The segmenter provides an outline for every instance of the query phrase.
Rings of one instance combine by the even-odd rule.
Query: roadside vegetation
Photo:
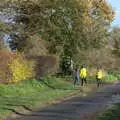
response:
[[[11,114],[18,113],[22,113],[32,112],[30,111],[38,108],[39,110],[39,107],[43,107],[46,105],[53,104],[59,102],[60,102],[64,99],[77,95],[78,96],[86,96],[86,92],[90,93],[89,92],[93,89],[96,87],[94,86],[89,87],[85,88],[81,88],[78,84],[75,89],[73,86],[72,79],[61,78],[51,77],[47,77],[42,79],[36,80],[28,80],[18,83],[14,84],[10,84],[6,85],[2,84],[0,86],[0,117],[1,119],[5,118]],[[23,112],[20,112],[21,111]]]
[[[104,81],[107,82],[112,83],[119,82],[120,78],[120,73],[118,72],[111,72],[109,73],[105,76]]]
[[[106,110],[101,116],[96,119],[97,120],[119,120],[120,116],[119,112],[120,114],[120,102],[119,104],[115,104],[113,108],[109,110]]]
[[[63,78],[62,77],[58,78],[54,76],[55,77],[50,77],[50,76],[48,77],[44,77],[37,80],[33,79],[34,80],[27,80],[20,82],[8,84],[0,84],[0,118],[3,119],[16,114],[24,113],[26,114],[32,112],[30,111],[38,108],[38,109],[50,104],[58,103],[65,99],[70,99],[71,97],[80,96],[82,97],[85,96],[97,88],[96,85],[96,80],[92,77],[88,78],[89,85],[85,86],[87,87],[82,87],[80,86],[80,82],[77,84],[75,88],[74,88],[73,84],[73,80],[70,76]],[[115,74],[115,76],[112,75],[111,75],[103,80],[106,80],[103,82],[108,83],[115,82],[114,80],[113,82],[113,78],[117,78],[116,79],[116,83],[119,78],[115,77],[119,74]]]
[[[50,103],[54,103],[56,99],[63,98],[67,96],[71,96],[76,92],[80,93],[86,91],[91,91],[94,87],[89,86],[83,88],[78,85],[73,89],[73,78],[70,76],[74,69],[78,67],[79,69],[82,64],[86,64],[89,69],[90,74],[88,78],[88,82],[92,84],[96,84],[95,72],[92,73],[91,70],[96,71],[96,68],[101,66],[104,70],[106,74],[103,81],[106,83],[110,83],[117,82],[120,78],[120,74],[113,71],[119,71],[120,62],[120,28],[112,27],[110,26],[113,21],[115,16],[115,12],[109,3],[105,0],[99,0],[101,1],[93,0],[5,0],[7,1],[2,0],[0,4],[0,118],[10,114],[10,112],[17,113],[16,111],[20,109],[24,109],[35,108],[41,105]]]

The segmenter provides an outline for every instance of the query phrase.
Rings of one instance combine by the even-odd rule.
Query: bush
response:
[[[18,56],[17,58],[13,59],[13,61],[9,64],[9,68],[12,75],[12,80],[11,78],[10,82],[18,82],[22,80],[24,80],[28,78],[32,77],[32,69],[30,69],[29,65],[25,59],[22,58],[24,57]]]
[[[120,72],[118,71],[116,72],[112,72],[111,74],[117,77],[117,80],[120,80]]]
[[[49,75],[53,75],[57,72],[59,65],[59,61],[58,57],[54,56],[26,56],[26,58],[29,62],[33,62],[34,64],[33,68],[34,66],[34,73],[37,80],[40,76],[41,77]]]
[[[14,53],[6,51],[0,51],[0,83],[8,83],[17,82],[23,80],[24,80],[31,77],[33,73],[32,72],[32,68],[30,67],[28,62],[24,59],[24,55],[19,54],[21,53],[14,52]]]
[[[110,74],[106,75],[106,77],[104,79],[105,82],[117,82],[118,80],[118,79],[115,75],[111,74]]]

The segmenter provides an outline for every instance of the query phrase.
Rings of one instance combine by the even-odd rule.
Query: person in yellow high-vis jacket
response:
[[[86,65],[82,65],[80,72],[81,85],[82,86],[85,84],[83,83],[87,84],[87,70],[85,66]]]
[[[102,83],[103,74],[103,70],[100,68],[98,68],[96,74],[97,86],[99,87]]]

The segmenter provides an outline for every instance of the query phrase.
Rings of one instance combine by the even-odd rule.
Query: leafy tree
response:
[[[100,41],[101,43],[102,38],[99,37],[101,36],[99,33],[101,28],[102,36],[106,29],[104,27],[112,21],[114,16],[114,12],[110,6],[106,1],[90,0],[92,1],[86,0],[49,0],[45,1],[41,0],[37,1],[29,0],[19,0],[21,1],[14,2],[13,6],[18,14],[15,17],[15,22],[19,24],[19,28],[21,25],[23,30],[24,29],[26,30],[23,32],[27,31],[27,33],[39,33],[42,39],[47,40],[49,43],[48,48],[50,53],[54,53],[67,54],[72,56],[77,50],[77,48],[84,48],[89,45],[97,44],[98,43],[99,45],[95,45],[100,47]],[[89,32],[94,28],[98,30],[98,34],[95,36],[99,35],[98,39],[90,37],[91,33]],[[103,24],[100,29],[100,27],[101,22]],[[87,38],[86,35],[88,35],[88,36]],[[91,32],[94,32],[93,33],[97,31]]]
[[[110,42],[113,48],[113,54],[119,57],[120,57],[120,28],[115,27],[115,28],[112,29],[110,38],[111,42]]]
[[[106,0],[35,0],[37,1],[31,0],[14,0],[11,2],[9,2],[8,7],[14,9],[15,13],[13,17],[15,24],[12,24],[12,31],[11,36],[13,40],[11,44],[12,48],[16,48],[20,51],[25,51],[27,55],[31,49],[30,44],[34,48],[36,44],[32,44],[30,43],[37,42],[41,42],[39,41],[34,40],[36,39],[30,40],[31,36],[40,34],[39,35],[41,39],[47,42],[46,46],[45,46],[49,52],[49,54],[59,54],[59,56],[64,56],[60,58],[69,57],[72,59],[77,61],[74,57],[82,55],[81,51],[85,54],[84,50],[92,50],[90,49],[95,48],[97,49],[104,46],[106,42],[109,28],[112,21],[114,17],[114,12],[112,8],[107,2]]]

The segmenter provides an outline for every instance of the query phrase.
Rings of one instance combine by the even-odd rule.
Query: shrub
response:
[[[25,59],[22,59],[24,58],[20,56],[14,59],[13,60],[9,65],[9,68],[12,75],[12,80],[11,78],[10,82],[18,82],[22,80],[24,80],[28,78],[32,77],[32,70],[29,66],[29,65]]]
[[[33,75],[32,71],[32,67],[30,67],[30,65],[26,59],[23,57],[25,56],[17,52],[11,53],[13,52],[4,51],[0,51],[0,83],[6,83],[17,82],[23,80],[24,80],[31,77]]]
[[[34,66],[33,65],[35,77],[38,79],[40,77],[42,77],[48,75],[53,75],[57,72],[59,65],[59,61],[58,57],[54,56],[27,56],[26,58],[29,62],[33,62]]]
[[[105,82],[112,82],[110,83],[114,82],[117,82],[118,78],[115,76],[111,74],[110,74],[106,75],[106,77],[104,79]]]

